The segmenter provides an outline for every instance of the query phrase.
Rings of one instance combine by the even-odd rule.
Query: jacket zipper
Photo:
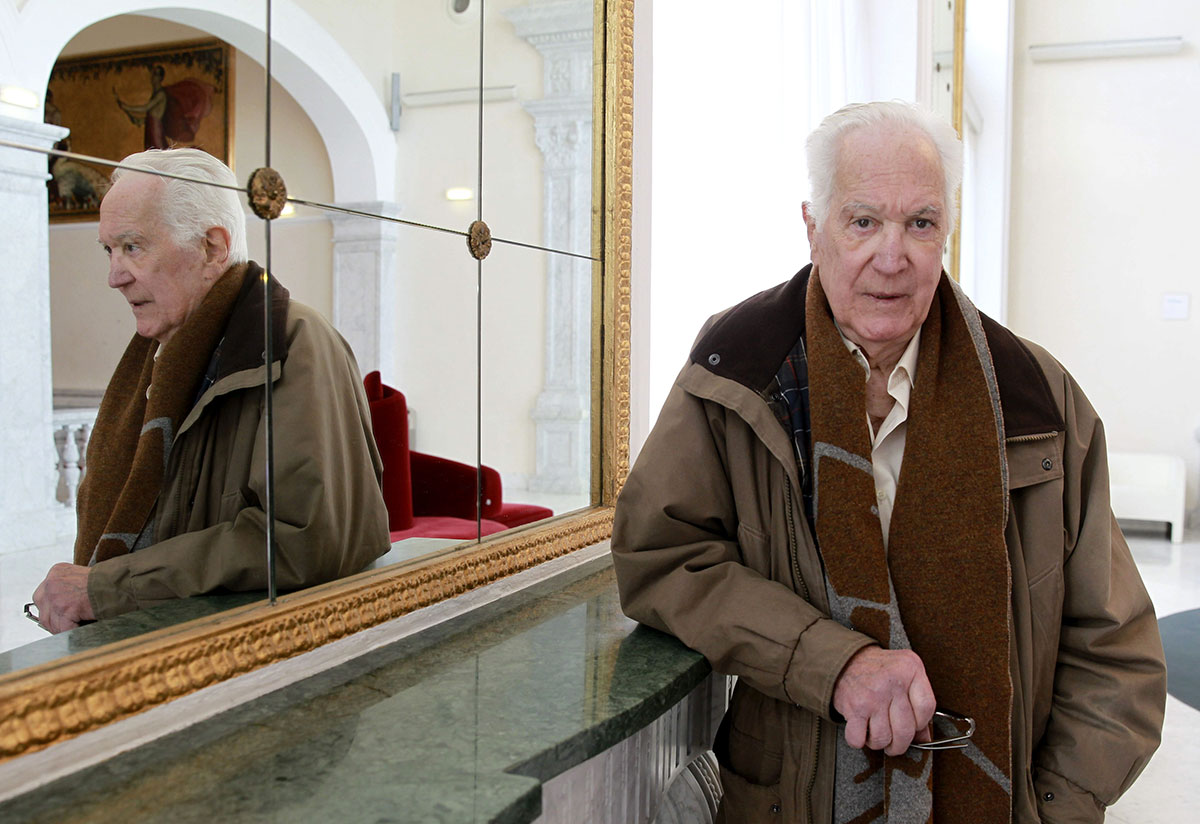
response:
[[[793,504],[793,488],[785,470],[784,475],[786,504],[785,509],[788,531],[788,548],[794,576],[805,600],[811,602],[810,594],[799,568]],[[811,770],[805,792],[805,802],[808,822],[814,821],[812,806],[812,794],[817,778],[821,739],[821,720],[817,718],[814,725],[815,736]]]
[[[1007,437],[1005,442],[1011,444],[1033,442],[1052,439],[1059,434],[1055,431],[1050,431],[1052,432]]]
[[[805,582],[800,572],[798,561],[795,536],[795,528],[793,504],[793,491],[790,479],[784,471],[786,505],[785,509],[788,532],[788,548],[793,574],[805,600],[811,602],[811,598]]]

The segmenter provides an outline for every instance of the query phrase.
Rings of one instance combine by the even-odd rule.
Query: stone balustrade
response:
[[[68,408],[53,410],[53,426],[58,478],[55,499],[64,508],[74,510],[76,491],[86,469],[86,449],[98,410],[94,408]]]

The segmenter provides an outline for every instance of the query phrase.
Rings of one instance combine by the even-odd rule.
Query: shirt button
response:
[[[1053,463],[1051,459],[1045,458],[1042,462],[1042,466],[1044,470],[1048,471],[1052,469]]]
[[[708,357],[708,361],[710,365],[715,366],[719,364],[721,359],[719,354],[713,353]]]

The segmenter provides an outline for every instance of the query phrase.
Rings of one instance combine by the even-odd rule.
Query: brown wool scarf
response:
[[[814,473],[814,505],[817,536],[834,619],[876,639],[884,649],[913,649],[923,661],[939,707],[975,718],[978,727],[967,749],[930,752],[912,748],[898,757],[852,748],[839,735],[834,817],[836,824],[879,822],[991,823],[1011,820],[1010,572],[1004,534],[1007,503],[1002,421],[991,362],[977,312],[944,273],[923,328],[904,452],[886,552],[876,506],[863,371],[840,339],[816,270],[809,281],[806,314]]]
[[[198,307],[154,357],[157,341],[135,334],[122,357],[102,399],[88,448],[86,474],[77,493],[78,532],[74,550],[74,563],[88,566],[142,547],[153,539],[147,526],[166,474],[175,434],[193,404],[195,394],[243,285],[246,265],[233,266],[218,279]]]

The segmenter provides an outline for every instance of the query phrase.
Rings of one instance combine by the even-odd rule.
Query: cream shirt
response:
[[[912,391],[916,377],[921,331],[919,327],[888,378],[888,393],[895,402],[878,431],[874,431],[869,414],[864,410],[872,440],[872,461],[877,505],[885,550],[888,545],[888,535],[906,440],[907,421]],[[843,343],[865,370],[865,380],[869,380],[871,371],[867,358],[860,347],[842,335]]]

